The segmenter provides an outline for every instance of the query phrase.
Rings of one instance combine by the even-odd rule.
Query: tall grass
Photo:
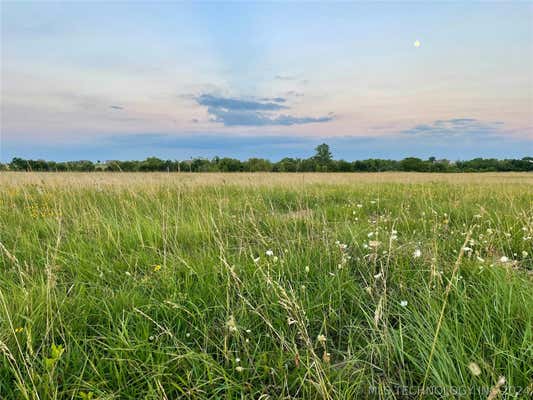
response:
[[[2,174],[0,180],[0,262],[0,399],[153,399],[284,398],[323,399],[378,398],[487,398],[492,388],[508,398],[527,398],[533,387],[533,294],[532,274],[533,213],[532,178],[526,174],[500,175],[483,184],[483,175],[462,176],[460,185],[449,179],[407,174],[365,176],[359,182],[356,175],[283,175],[270,182],[267,175],[210,175],[203,184],[201,175],[123,175],[45,175]]]

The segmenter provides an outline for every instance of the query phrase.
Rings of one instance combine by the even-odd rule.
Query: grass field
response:
[[[1,173],[0,184],[0,399],[264,399],[299,398],[303,399],[498,398],[527,398],[533,389],[533,174],[524,174],[218,174],[55,174]]]

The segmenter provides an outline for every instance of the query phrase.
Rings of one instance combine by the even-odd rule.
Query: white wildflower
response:
[[[403,307],[407,307],[408,303],[406,300],[402,300],[400,303],[401,306]]]
[[[470,371],[474,376],[478,376],[481,374],[481,370],[478,364],[474,362],[472,362],[468,364],[468,367]]]
[[[269,250],[267,250],[265,254],[267,254],[265,255],[269,257],[273,256],[274,253],[273,252],[270,248]]]
[[[505,256],[502,256],[499,261],[502,263],[507,263],[509,260],[509,258]]]
[[[415,251],[413,253],[413,257],[415,258],[419,258],[421,255],[422,254],[420,249],[415,249]]]
[[[233,315],[231,315],[227,321],[226,324],[226,326],[230,332],[235,332],[237,331],[237,327],[235,319]]]
[[[326,341],[326,336],[322,334],[321,334],[317,336],[317,340],[321,343],[325,343]]]

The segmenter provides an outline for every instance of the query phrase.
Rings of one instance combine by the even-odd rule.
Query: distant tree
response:
[[[272,170],[272,163],[268,160],[260,158],[251,158],[245,162],[243,167],[245,171],[256,172],[262,171],[263,172],[267,172]]]
[[[424,161],[419,158],[413,157],[409,157],[400,161],[400,166],[401,170],[405,171],[409,171],[422,172],[427,171],[426,164]]]
[[[317,163],[322,166],[326,165],[326,166],[330,164],[332,160],[332,154],[330,150],[330,146],[325,143],[322,143],[315,148],[315,152],[316,152],[314,157]]]
[[[277,171],[282,172],[297,172],[298,170],[298,165],[299,163],[297,159],[291,158],[286,157],[279,161],[275,166]]]
[[[229,158],[221,158],[219,161],[218,166],[219,164],[219,170],[223,172],[238,172],[243,170],[241,161],[237,159]]]

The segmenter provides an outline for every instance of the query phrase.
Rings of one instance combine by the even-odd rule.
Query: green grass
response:
[[[142,180],[122,185],[49,185],[45,183],[0,186],[0,399],[216,399],[415,398],[424,389],[423,398],[484,398],[502,375],[507,381],[501,389],[506,398],[527,398],[533,387],[532,185],[528,182],[454,184],[447,182],[402,183],[398,182],[329,183],[252,185],[234,183],[226,176],[224,184],[180,184],[178,179],[146,183]],[[481,372],[477,377],[469,369],[470,362],[478,365]]]

